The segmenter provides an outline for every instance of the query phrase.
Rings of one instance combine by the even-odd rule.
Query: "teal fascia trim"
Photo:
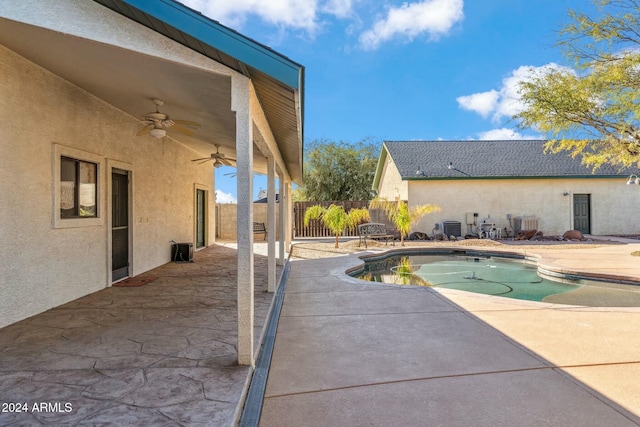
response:
[[[303,67],[271,49],[232,30],[173,0],[121,0],[125,3],[199,40],[203,43],[221,51],[243,63],[260,71],[279,81],[290,88],[300,90],[303,77],[302,71]]]

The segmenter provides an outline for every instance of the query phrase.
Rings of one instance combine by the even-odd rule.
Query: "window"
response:
[[[97,218],[97,178],[98,164],[62,156],[60,159],[60,185],[59,189],[60,211],[60,219],[79,218]]]

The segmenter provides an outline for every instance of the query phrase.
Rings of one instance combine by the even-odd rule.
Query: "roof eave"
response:
[[[442,181],[465,180],[488,180],[511,179],[587,179],[624,178],[629,175],[624,174],[619,175],[577,175],[533,176],[489,176],[457,177],[432,177],[410,176],[403,176],[401,180],[408,181]]]
[[[294,89],[300,89],[301,75],[301,66],[283,55],[229,28],[174,0],[117,0],[161,21],[181,32],[195,38],[208,45],[236,59],[246,65],[256,69],[276,79],[287,86]],[[105,5],[105,0],[93,0]],[[112,4],[117,1],[111,0]]]
[[[382,147],[378,161],[376,167],[376,169],[372,186],[372,190],[377,192],[380,181],[382,175],[382,171],[384,167],[384,163],[388,155],[387,147],[385,142],[383,142]]]

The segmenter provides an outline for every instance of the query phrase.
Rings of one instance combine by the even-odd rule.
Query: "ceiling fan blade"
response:
[[[175,124],[169,129],[177,131],[185,135],[190,136],[194,134],[194,130],[188,128],[178,124]]]
[[[227,166],[233,166],[233,164],[228,160],[233,160],[235,159],[222,158],[220,159],[219,159],[221,163]]]
[[[195,127],[200,127],[201,125],[200,123],[192,121],[180,120],[173,120],[175,124],[178,124],[186,126]]]
[[[154,125],[153,124],[149,124],[147,125],[137,133],[137,136],[140,136],[147,135],[152,128],[153,130]]]
[[[208,161],[213,159],[210,157],[205,157],[207,158],[202,158],[190,160],[193,161]]]

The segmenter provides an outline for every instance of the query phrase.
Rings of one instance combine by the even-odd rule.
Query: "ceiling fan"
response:
[[[220,153],[219,150],[220,146],[216,144],[216,152],[211,154],[210,157],[201,158],[197,159],[193,159],[192,161],[197,161],[201,163],[204,163],[208,161],[214,160],[214,167],[218,168],[224,165],[229,166],[233,166],[229,161],[233,161],[237,160],[232,158],[226,157],[224,153]]]
[[[147,125],[137,133],[137,136],[150,135],[158,139],[166,136],[166,130],[170,128],[188,136],[192,135],[196,130],[192,128],[197,128],[201,126],[199,123],[191,121],[179,120],[171,119],[169,115],[160,112],[159,107],[163,105],[164,101],[154,98],[153,101],[156,106],[156,111],[148,113],[143,116],[143,121]]]

